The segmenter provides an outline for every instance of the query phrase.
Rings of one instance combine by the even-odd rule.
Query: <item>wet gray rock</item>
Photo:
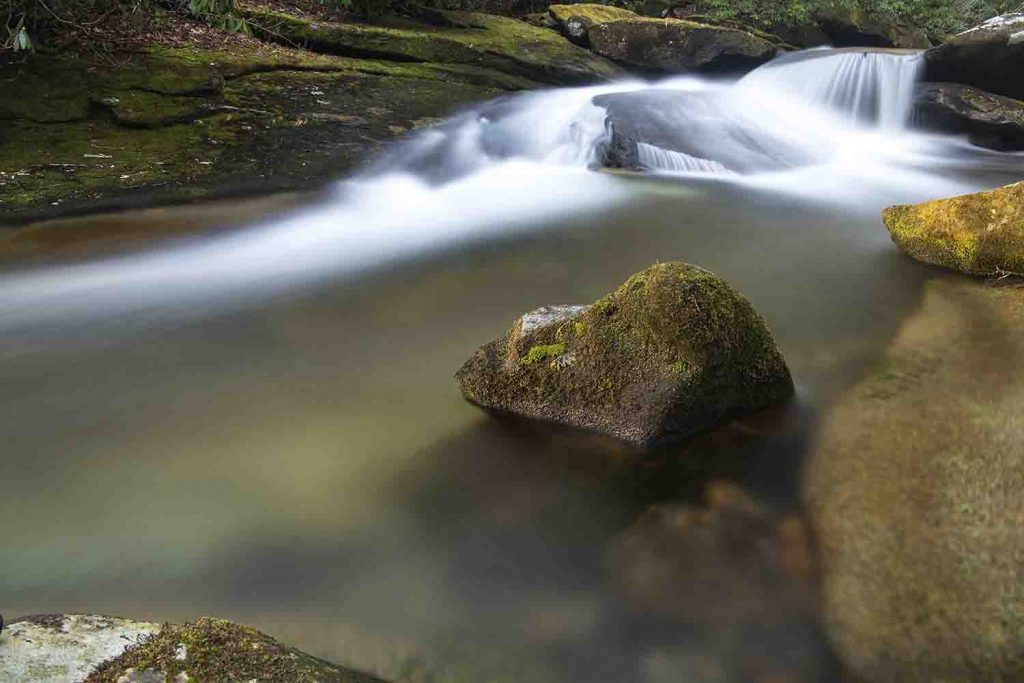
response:
[[[925,128],[949,133],[966,134],[972,143],[987,148],[1004,151],[1015,151],[1024,150],[1024,102],[1014,99],[991,94],[973,87],[952,83],[921,83],[916,86],[913,117],[916,124]]]
[[[64,683],[81,681],[98,665],[123,653],[125,649],[143,637],[157,633],[161,627],[157,624],[109,617],[80,615],[41,615],[14,620],[0,636],[0,681],[43,683]]]
[[[1024,12],[999,16],[954,37],[926,53],[926,80],[937,82],[952,82],[973,86],[992,93],[1018,99],[1024,98]]]
[[[777,54],[778,48],[770,42],[747,31],[674,19],[656,19],[639,17],[602,23],[591,27],[589,33],[591,49],[598,54],[643,72],[680,73],[694,71],[739,72],[748,71],[770,60]]]

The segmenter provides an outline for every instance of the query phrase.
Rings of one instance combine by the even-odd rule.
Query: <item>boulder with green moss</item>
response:
[[[588,33],[592,50],[615,61],[644,72],[676,73],[694,71],[748,71],[766,62],[776,55],[778,48],[770,42],[747,31],[675,19],[653,19],[643,17],[606,22],[593,26]]]
[[[560,31],[570,40],[580,45],[589,45],[589,31],[591,27],[597,24],[623,19],[636,18],[637,16],[634,12],[614,6],[588,3],[579,4],[556,4],[550,6],[549,13]]]
[[[204,618],[196,622],[179,625],[165,625],[156,633],[143,637],[118,656],[102,663],[85,679],[84,683],[141,683],[171,681],[200,681],[207,683],[245,681],[285,681],[297,683],[383,683],[379,678],[340,667],[287,646],[254,629],[223,620]]]
[[[43,683],[157,683],[191,681],[207,683],[250,681],[285,681],[299,683],[383,683],[377,677],[343,668],[284,645],[259,631],[224,620],[205,618],[184,625],[158,624],[104,616],[51,614],[15,619],[0,636],[0,681]]]
[[[520,317],[509,332],[477,351],[456,374],[464,398],[485,408],[567,424],[608,434],[642,446],[689,436],[727,420],[783,401],[794,392],[790,374],[767,326],[750,303],[725,282],[702,268],[681,263],[664,263],[630,277],[618,290],[589,306],[563,306],[543,308]]]
[[[967,274],[985,276],[1024,272],[1024,182],[988,191],[913,205],[902,205],[886,209],[882,214],[892,238],[905,252],[919,261],[960,271]]]
[[[991,94],[970,86],[952,83],[919,83],[915,88],[913,116],[916,124],[924,128],[957,134],[967,135],[970,141],[979,146],[1004,151],[1015,151],[1024,150],[1024,102],[1014,99]]]

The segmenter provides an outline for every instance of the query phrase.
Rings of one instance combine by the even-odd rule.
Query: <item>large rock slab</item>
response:
[[[959,83],[973,86],[992,93],[1018,99],[1024,99],[1024,80],[1021,76],[1024,71],[1024,13],[999,16],[954,37],[926,53],[926,79],[930,81]]]
[[[825,417],[805,474],[807,506],[816,529],[823,570],[825,625],[840,656],[857,681],[1024,681],[1024,593],[1021,582],[1024,553],[1024,427],[1024,292],[1016,287],[1000,287],[966,278],[942,277],[928,282],[920,309],[903,326],[875,370],[843,396]]]
[[[159,632],[161,625],[102,616],[80,615],[41,615],[14,620],[0,635],[0,681],[42,683],[79,683],[97,666],[122,654],[127,648],[141,639]]]
[[[226,40],[242,43],[218,49],[152,47],[112,66],[85,59],[58,59],[37,55],[30,60],[0,66],[0,78],[9,96],[0,100],[0,222],[12,222],[72,213],[279,190],[313,190],[378,153],[386,141],[438,121],[471,103],[489,100],[509,91],[539,86],[533,81],[470,65],[393,62],[316,54],[233,36]]]
[[[750,70],[770,60],[776,55],[778,48],[769,41],[745,31],[675,19],[634,18],[597,24],[589,29],[591,50],[622,64],[647,72],[678,73],[693,71],[741,71]]]
[[[767,326],[750,303],[725,282],[702,268],[681,263],[664,263],[632,276],[618,290],[587,307],[550,307],[522,316],[509,332],[477,351],[456,374],[464,398],[483,407],[558,422],[605,433],[642,446],[692,435],[731,418],[782,402],[794,392],[790,374]]]
[[[986,276],[1024,273],[1024,182],[989,191],[919,204],[890,207],[883,212],[883,218],[894,242],[909,255],[923,262],[956,270],[969,274]]]
[[[488,14],[467,12],[429,11],[429,16],[437,25],[392,27],[317,21],[268,9],[249,9],[246,15],[265,39],[282,41],[337,55],[401,61],[467,65],[491,70],[552,85],[592,83],[609,80],[622,73],[608,61],[569,42],[557,33],[516,19]]]
[[[1024,102],[1010,98],[994,95],[972,87],[953,83],[918,83],[915,89],[913,117],[916,124],[926,128],[951,133],[966,134],[972,143],[983,147],[1004,151],[1016,151],[1024,149]]]

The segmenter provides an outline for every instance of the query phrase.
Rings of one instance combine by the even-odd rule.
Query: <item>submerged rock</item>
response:
[[[522,316],[507,334],[480,349],[456,374],[464,398],[483,407],[599,431],[639,445],[647,445],[691,435],[736,416],[765,408],[789,397],[794,391],[791,376],[768,328],[748,300],[710,272],[681,262],[656,265],[631,277],[615,292],[588,307],[550,307]]]
[[[959,83],[973,86],[992,93],[1018,99],[1024,99],[1024,80],[1021,76],[1024,71],[1024,13],[999,16],[965,32],[951,38],[941,45],[926,52],[926,79],[930,81]]]
[[[649,655],[665,661],[667,675],[654,680],[681,680],[689,683],[716,682],[833,680],[827,674],[832,658],[818,622],[818,584],[810,531],[800,516],[780,514],[754,501],[735,483],[714,480],[705,487],[703,505],[672,501],[653,506],[609,546],[608,561],[613,588],[624,606],[632,627],[641,631],[646,620],[656,620],[664,636]]]
[[[894,242],[909,255],[920,261],[953,269],[967,274],[987,276],[1011,273],[1024,274],[1024,182],[988,191],[918,204],[891,207],[883,211],[883,218]]]
[[[342,668],[284,645],[257,630],[219,619],[204,618],[193,623],[163,626],[159,631],[141,639],[117,656],[99,665],[83,683],[140,683],[172,681],[232,682],[237,681],[283,681],[330,683],[383,683],[381,679]]]
[[[826,414],[805,473],[807,507],[815,527],[823,570],[825,627],[854,681],[1020,681],[1024,673],[1024,593],[1020,579],[1024,560],[1024,429],[1024,293],[1017,287],[1000,287],[963,278],[936,278],[927,283],[921,307],[904,325],[874,372],[846,393]]]
[[[778,48],[770,42],[745,31],[674,19],[635,18],[625,19],[598,24],[589,29],[590,47],[596,52],[615,61],[644,71],[670,73],[679,73],[698,70],[709,71],[742,71],[752,69],[770,60],[776,55]]]
[[[561,32],[574,43],[585,46],[590,44],[589,37],[589,31],[592,26],[605,22],[638,17],[634,12],[614,6],[583,3],[582,4],[568,5],[557,4],[550,7],[548,11]]]
[[[920,83],[916,86],[913,113],[915,123],[923,127],[945,132],[966,134],[972,143],[987,148],[1005,151],[1016,151],[1024,149],[1024,102],[988,93],[972,87],[953,83]]]
[[[98,665],[122,654],[124,650],[140,639],[158,633],[162,627],[158,624],[101,616],[73,615],[40,615],[14,620],[0,636],[0,681],[42,683],[64,683],[81,681]]]

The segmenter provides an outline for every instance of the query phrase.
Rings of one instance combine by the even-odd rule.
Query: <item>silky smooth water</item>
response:
[[[647,506],[661,500],[693,500],[703,479],[678,464],[703,456],[780,514],[795,509],[800,460],[821,411],[877,359],[933,272],[901,256],[878,218],[882,206],[995,186],[1024,176],[1021,157],[984,152],[952,139],[909,133],[836,110],[835,103],[757,85],[758,72],[736,84],[685,79],[656,85],[711,99],[720,115],[704,123],[708,164],[639,178],[591,171],[606,140],[603,111],[590,102],[595,95],[649,89],[642,83],[531,94],[482,106],[412,140],[365,176],[343,183],[322,204],[240,230],[134,254],[17,271],[0,279],[0,432],[4,439],[0,464],[0,612],[96,612],[172,621],[213,614],[252,624],[316,654],[403,680],[471,681],[686,681],[685,665],[664,653],[712,648],[717,636],[629,603],[609,568],[609,548]],[[496,420],[462,401],[451,376],[472,350],[504,331],[519,314],[543,304],[590,302],[653,262],[679,259],[709,267],[749,297],[771,326],[798,383],[797,399],[780,410],[716,431],[649,464],[622,446],[576,433]],[[715,158],[716,148],[733,158],[763,140],[781,140],[804,161],[735,170]],[[809,671],[827,681],[834,667],[826,646],[812,634],[797,635]]]

